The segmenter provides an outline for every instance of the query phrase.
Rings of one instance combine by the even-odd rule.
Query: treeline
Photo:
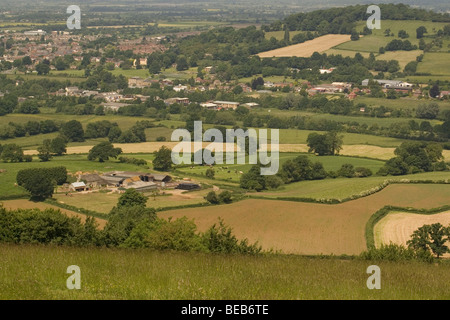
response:
[[[261,191],[269,189],[276,189],[283,185],[301,181],[312,180],[322,180],[328,178],[346,177],[347,178],[362,178],[372,176],[373,172],[369,169],[364,167],[355,167],[351,164],[343,164],[338,171],[326,171],[324,168],[322,163],[318,161],[312,162],[306,155],[302,155],[290,160],[286,161],[282,166],[280,170],[276,175],[264,176],[260,174],[261,166],[260,164],[252,166],[250,170],[242,175],[240,181],[240,187],[249,190]]]
[[[110,211],[108,223],[102,231],[98,229],[94,218],[88,216],[84,224],[76,217],[69,217],[63,214],[58,210],[49,209],[42,211],[36,209],[20,210],[10,210],[0,207],[0,243],[31,243],[76,246],[96,246],[134,248],[147,248],[159,250],[196,251],[200,252],[254,254],[262,253],[262,248],[256,244],[249,244],[247,239],[239,240],[232,234],[232,229],[224,224],[222,220],[212,226],[204,232],[198,232],[195,223],[184,218],[173,220],[167,220],[158,218],[154,209],[145,207],[148,198],[138,193],[133,189],[129,189],[120,197],[116,207]]]
[[[9,139],[17,137],[31,136],[41,134],[45,134],[59,131],[61,127],[61,124],[52,120],[47,120],[39,121],[31,120],[23,124],[13,122],[9,122],[7,126],[0,127],[0,139],[2,140]]]

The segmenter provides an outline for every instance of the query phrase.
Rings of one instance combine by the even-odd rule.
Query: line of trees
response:
[[[212,226],[204,232],[198,232],[195,223],[185,218],[174,220],[166,220],[157,217],[155,209],[146,207],[147,198],[133,189],[128,189],[119,199],[117,205],[110,211],[108,223],[103,230],[99,230],[95,219],[88,216],[84,225],[78,217],[68,217],[58,210],[50,209],[42,211],[35,209],[8,210],[0,206],[0,243],[33,243],[76,246],[95,246],[137,248],[145,248],[161,250],[193,251],[219,253],[262,254],[262,248],[256,243],[250,245],[247,239],[239,240],[232,234],[232,229],[224,224],[222,220]]]

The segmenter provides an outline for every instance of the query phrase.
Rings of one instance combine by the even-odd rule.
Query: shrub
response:
[[[261,252],[262,248],[256,244],[249,245],[247,239],[239,241],[232,233],[232,229],[224,224],[223,220],[219,218],[219,225],[215,224],[205,232],[202,236],[202,242],[209,252],[218,253],[230,253],[253,254],[257,254]]]
[[[355,177],[367,177],[372,176],[373,172],[370,169],[362,167],[356,167],[354,173]]]
[[[224,191],[220,193],[218,197],[220,202],[225,203],[231,203],[232,201],[232,196],[231,192],[227,191]]]
[[[148,162],[143,159],[139,159],[131,157],[119,157],[118,159],[120,163],[127,163],[136,165],[141,166],[146,166]]]
[[[212,204],[216,204],[220,203],[220,201],[215,191],[210,191],[206,196],[205,198],[208,202]]]
[[[363,252],[360,256],[361,259],[368,260],[377,261],[381,260],[396,261],[413,260],[417,260],[429,262],[433,262],[433,257],[429,252],[423,251],[416,251],[412,249],[396,244],[391,243],[388,245],[383,245],[379,248],[372,248],[367,251]]]
[[[338,175],[344,177],[351,178],[355,176],[355,170],[353,165],[351,164],[343,164],[339,170],[338,171]]]

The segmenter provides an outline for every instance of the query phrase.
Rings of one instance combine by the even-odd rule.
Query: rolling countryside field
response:
[[[219,217],[232,227],[237,237],[242,238],[246,237],[252,242],[258,241],[265,249],[280,250],[284,253],[307,254],[358,254],[367,249],[364,233],[365,226],[370,216],[386,205],[431,209],[448,204],[450,189],[450,185],[401,185],[395,184],[387,187],[383,190],[375,194],[355,200],[336,205],[255,199],[244,200],[237,203],[209,208],[200,208],[173,210],[159,213],[161,217],[170,218],[179,218],[185,216],[194,220],[200,230],[204,230],[213,224]]]
[[[450,300],[450,10],[443,0],[411,4],[377,4],[381,12],[381,29],[368,29],[368,4],[282,0],[176,1],[99,0],[82,6],[70,17],[65,4],[57,1],[3,0],[0,16],[0,300],[156,300],[189,300],[380,300]],[[68,266],[78,266],[81,271],[81,287],[70,288]],[[379,266],[381,274],[381,290],[371,289],[369,266]],[[418,227],[437,223],[443,224],[440,234],[431,228],[417,234]],[[218,160],[233,145],[233,163]],[[238,142],[245,141],[244,156],[238,159]],[[283,318],[271,312],[269,318]]]

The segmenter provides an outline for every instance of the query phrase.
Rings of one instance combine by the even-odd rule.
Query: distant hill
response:
[[[341,7],[318,10],[310,12],[302,12],[291,15],[282,20],[277,21],[267,26],[263,26],[264,31],[278,31],[282,30],[287,26],[290,31],[316,31],[322,34],[327,34],[331,33],[340,34],[350,34],[355,27],[357,22],[365,20],[370,16],[367,12],[367,5],[354,5],[356,6]],[[450,14],[446,13],[439,13],[428,10],[416,8],[403,4],[380,4],[381,14],[382,19],[387,20],[417,20],[439,22],[450,22]]]

